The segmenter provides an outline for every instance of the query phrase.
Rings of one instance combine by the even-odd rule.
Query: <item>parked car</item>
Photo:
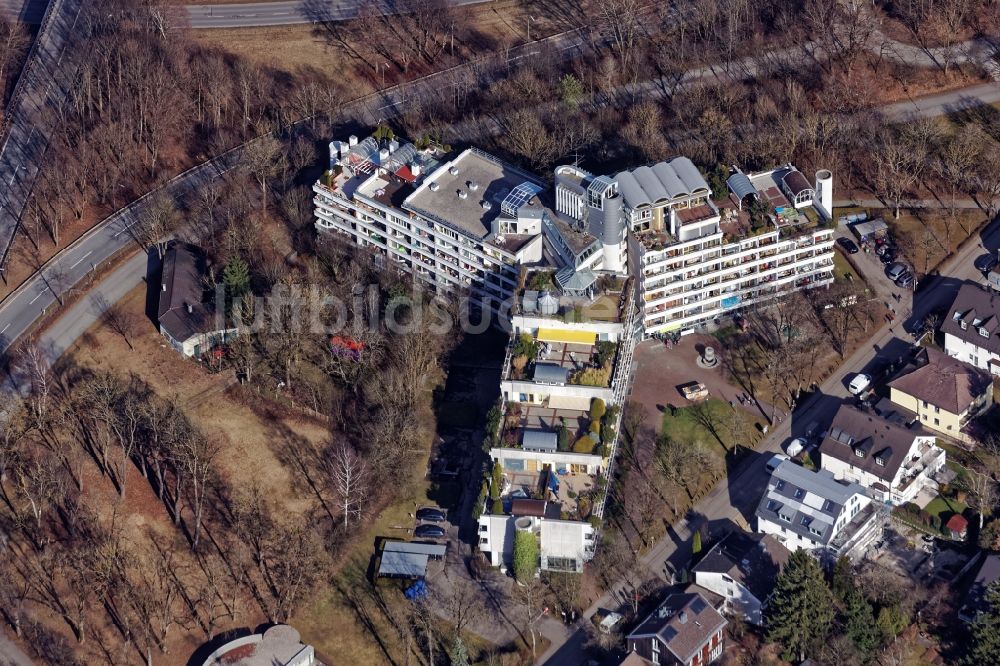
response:
[[[423,524],[417,526],[414,530],[414,536],[418,538],[443,538],[446,534],[445,529],[439,525],[429,524]]]
[[[774,455],[770,458],[766,464],[766,468],[768,472],[774,472],[780,464],[790,459],[787,455],[779,453]]]
[[[895,262],[886,267],[886,274],[890,279],[895,281],[902,274],[907,271],[906,265],[900,262]]]
[[[902,288],[909,288],[913,286],[915,281],[914,276],[908,271],[898,278],[896,284]]]
[[[424,507],[416,511],[416,518],[421,521],[436,522],[446,522],[447,518],[444,511],[435,507]]]
[[[837,238],[837,244],[840,245],[843,250],[849,254],[855,254],[859,252],[859,248],[857,244],[850,239],[845,237]]]
[[[870,387],[872,383],[872,378],[870,375],[862,373],[858,373],[851,381],[848,387],[850,392],[855,395],[858,395],[862,393]]]
[[[882,264],[886,265],[890,264],[894,262],[896,258],[895,252],[891,251],[887,251],[880,255],[879,254],[879,259]]]
[[[998,262],[997,256],[992,251],[990,253],[977,257],[974,262],[974,267],[981,272],[985,273],[991,271],[997,266]]]
[[[799,455],[806,447],[808,441],[804,438],[795,438],[786,446],[786,454],[790,457],[794,457]]]

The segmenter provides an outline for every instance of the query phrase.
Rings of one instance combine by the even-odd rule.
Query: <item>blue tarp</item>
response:
[[[731,308],[736,306],[740,304],[741,298],[738,296],[733,296],[722,299],[721,304],[723,308]]]
[[[405,590],[404,595],[407,599],[411,601],[424,598],[427,596],[428,592],[426,584],[424,580],[419,580]]]
[[[559,482],[557,477],[555,473],[550,470],[548,473],[548,486],[554,494],[558,495],[559,486]]]

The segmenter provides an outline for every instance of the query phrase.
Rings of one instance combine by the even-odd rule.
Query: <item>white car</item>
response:
[[[859,395],[868,389],[872,383],[872,378],[870,375],[859,373],[853,378],[848,387],[850,392],[855,395]]]
[[[779,453],[771,457],[766,464],[766,468],[768,472],[774,472],[780,464],[790,459],[787,455]]]
[[[786,446],[786,454],[791,457],[798,456],[805,448],[807,444],[807,440],[804,438],[795,438]]]

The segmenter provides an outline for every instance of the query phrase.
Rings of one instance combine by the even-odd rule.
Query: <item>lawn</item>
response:
[[[664,413],[661,432],[676,441],[697,441],[706,445],[721,457],[725,454],[720,450],[719,443],[727,451],[731,450],[736,443],[745,444],[755,431],[757,421],[743,409],[736,409],[740,421],[734,424],[732,415],[733,409],[729,404],[719,399],[710,398],[702,403],[677,409],[671,414],[668,410]],[[732,430],[736,428],[735,439]]]
[[[834,267],[834,278],[839,281],[843,280],[846,276],[850,275],[852,280],[857,284],[862,284],[863,282],[848,261],[838,249],[833,255]]]
[[[942,519],[942,524],[953,514],[962,514],[967,509],[967,505],[952,498],[947,498],[939,494],[923,509],[933,516],[938,516]]]

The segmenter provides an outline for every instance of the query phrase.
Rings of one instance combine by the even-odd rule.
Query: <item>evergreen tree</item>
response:
[[[853,569],[850,560],[845,556],[841,556],[836,562],[832,570],[830,580],[831,589],[836,598],[842,602],[846,602],[851,591],[855,589]]]
[[[503,469],[499,461],[495,463],[492,473],[492,482],[490,490],[490,495],[491,499],[495,500],[499,498],[501,490],[503,478]]]
[[[971,626],[972,642],[970,651],[965,660],[969,666],[977,666],[985,664],[1000,664],[1000,582],[993,582],[986,591],[985,598],[989,608],[981,612]]]
[[[701,553],[702,547],[702,543],[701,534],[700,530],[694,532],[692,543],[692,551],[693,555],[697,555]]]
[[[537,537],[531,532],[516,531],[513,547],[513,571],[517,582],[526,583],[532,580],[539,565],[539,546]]]
[[[875,620],[872,607],[857,588],[852,585],[846,593],[844,615],[844,629],[846,634],[866,658],[870,657],[879,645],[879,632],[875,625]]]
[[[825,580],[820,566],[812,556],[800,549],[791,555],[785,568],[778,577],[766,614],[768,640],[782,644],[784,648],[783,659],[803,661],[808,654],[815,654],[828,636],[835,613],[832,594]]]
[[[460,636],[456,636],[455,640],[449,653],[450,661],[451,666],[470,666],[470,661],[467,650]]]
[[[234,255],[228,262],[225,267],[223,273],[223,281],[230,297],[237,298],[243,295],[249,290],[250,280],[249,268],[247,264],[241,257]]]

